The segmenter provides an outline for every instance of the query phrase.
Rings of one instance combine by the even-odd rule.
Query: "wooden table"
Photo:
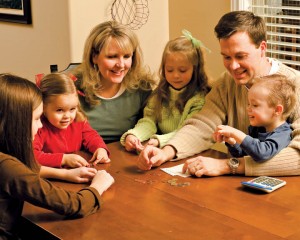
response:
[[[300,239],[300,177],[282,177],[288,184],[282,188],[270,194],[244,189],[239,182],[251,179],[243,176],[230,176],[194,178],[173,177],[165,173],[158,168],[146,172],[138,170],[135,163],[137,155],[125,152],[118,142],[107,145],[111,152],[111,164],[100,164],[98,169],[106,169],[115,179],[115,183],[103,196],[104,203],[102,209],[96,213],[85,218],[72,220],[67,220],[62,216],[47,210],[25,203],[23,216],[31,221],[62,239],[135,239],[214,239],[260,239],[264,240],[271,239]],[[55,184],[74,191],[79,190],[84,185],[59,182],[55,182]],[[190,186],[173,186],[167,181],[176,178],[178,183],[189,182]],[[184,160],[177,162],[169,162],[161,167],[169,167],[185,162]],[[217,153],[212,150],[202,154],[223,157],[221,153]]]

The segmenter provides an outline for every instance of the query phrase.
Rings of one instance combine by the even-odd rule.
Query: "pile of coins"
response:
[[[144,184],[151,184],[155,182],[154,180],[148,179],[143,180],[145,179],[134,179],[135,182],[138,182]]]
[[[169,180],[166,182],[172,186],[174,186],[181,187],[190,186],[190,182],[178,182],[178,179],[177,178],[173,178]]]

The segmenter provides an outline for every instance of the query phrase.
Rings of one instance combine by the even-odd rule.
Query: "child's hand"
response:
[[[63,154],[63,157],[61,165],[65,167],[75,168],[85,166],[89,166],[89,163],[82,157],[76,154]]]
[[[220,131],[222,130],[222,126],[224,125],[220,125],[216,127],[215,133],[214,131],[212,138],[213,136],[214,141],[220,143],[224,141],[224,137],[222,133]]]
[[[158,139],[152,138],[154,139],[150,139],[147,144],[148,145],[153,145],[151,146],[159,147],[159,143]]]
[[[128,151],[133,151],[137,150],[139,151],[143,150],[144,146],[143,146],[138,138],[131,134],[130,134],[126,136],[125,141],[125,149]]]
[[[64,181],[65,180],[70,182],[79,183],[83,183],[91,181],[97,173],[97,170],[94,168],[82,167],[78,167],[80,168],[70,169],[65,169]]]
[[[222,142],[224,141],[231,145],[236,144],[236,139],[234,138],[236,130],[235,128],[225,125],[220,125],[218,126],[217,126],[216,130],[213,135],[213,139],[217,142]]]
[[[94,153],[92,157],[89,161],[89,163],[93,164],[94,166],[98,164],[99,163],[109,163],[110,161],[110,159],[109,159],[107,151],[103,148],[98,148]]]
[[[236,144],[236,140],[233,138],[224,136],[224,142],[226,142],[231,145],[232,145]]]
[[[108,173],[104,170],[99,170],[93,179],[92,182],[90,186],[91,187],[95,188],[99,193],[100,195],[110,187],[114,182],[114,178]]]

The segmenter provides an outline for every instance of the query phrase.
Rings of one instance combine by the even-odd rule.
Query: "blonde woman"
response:
[[[138,120],[142,115],[142,111],[145,105],[146,100],[151,92],[154,82],[152,75],[143,64],[143,57],[137,37],[133,31],[117,22],[109,21],[96,25],[87,38],[85,45],[82,63],[73,72],[78,79],[77,86],[82,93],[80,99],[83,110],[87,116],[91,125],[103,138],[106,143],[118,141],[123,133],[134,126]]]

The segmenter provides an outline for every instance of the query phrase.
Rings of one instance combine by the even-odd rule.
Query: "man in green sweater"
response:
[[[275,73],[284,75],[296,85],[297,96],[299,96],[300,76],[300,72],[289,67],[274,59],[266,57],[267,44],[266,41],[266,27],[262,18],[247,11],[234,11],[226,14],[221,18],[215,28],[216,35],[219,40],[224,65],[227,70],[214,84],[211,91],[206,97],[206,101],[201,111],[186,121],[184,125],[170,141],[161,149],[149,146],[146,147],[141,153],[137,164],[140,169],[149,170],[154,166],[158,166],[167,161],[180,159],[192,156],[210,148],[214,143],[212,135],[218,125],[228,125],[247,133],[247,128],[250,123],[247,114],[247,93],[252,84],[253,77],[270,75]],[[217,159],[198,156],[190,159],[186,161],[183,168],[183,173],[187,170],[193,175],[200,177],[204,175],[209,176],[217,176],[227,174],[244,174],[248,176],[254,176],[267,175],[272,176],[295,175],[300,175],[300,103],[298,99],[295,107],[288,120],[293,128],[291,144],[271,159],[262,163],[256,163],[251,157],[247,156],[237,159]]]

